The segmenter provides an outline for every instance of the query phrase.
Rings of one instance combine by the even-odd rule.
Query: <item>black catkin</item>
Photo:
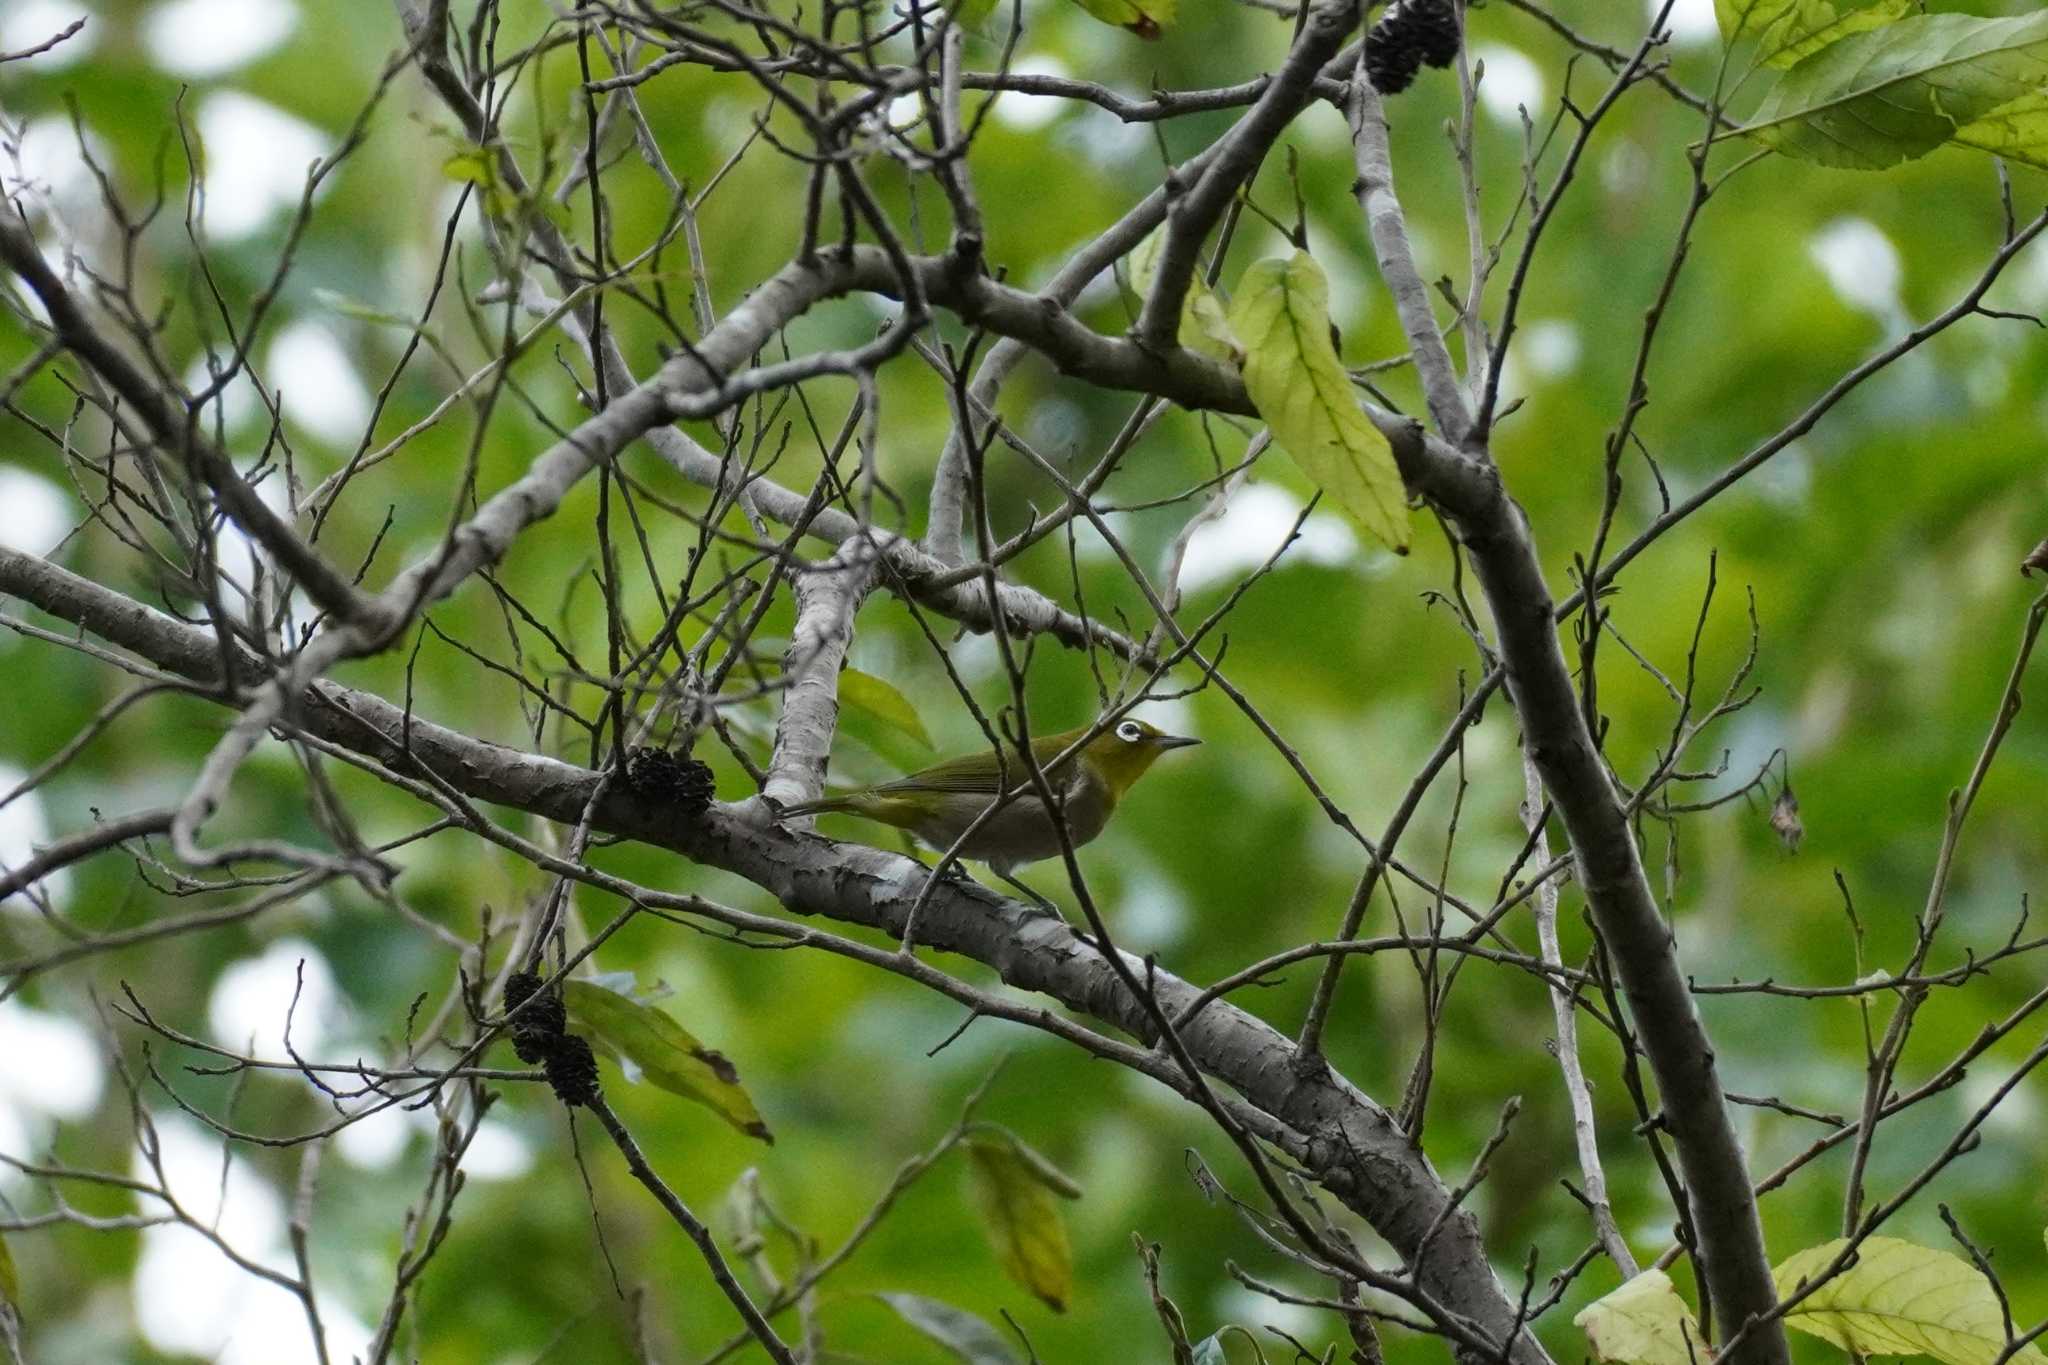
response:
[[[713,780],[709,765],[656,748],[642,747],[631,750],[626,763],[626,784],[632,792],[646,800],[675,808],[689,815],[700,814],[709,807],[713,794]]]
[[[1366,40],[1365,65],[1367,77],[1382,95],[1395,95],[1410,86],[1422,66],[1445,67],[1455,60],[1461,45],[1460,26],[1454,0],[1396,0],[1372,27]]]

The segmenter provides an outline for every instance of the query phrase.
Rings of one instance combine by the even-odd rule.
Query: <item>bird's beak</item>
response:
[[[1162,735],[1155,742],[1162,751],[1198,745],[1203,741],[1197,738],[1182,736]]]

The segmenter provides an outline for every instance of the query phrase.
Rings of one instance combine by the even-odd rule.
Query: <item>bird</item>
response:
[[[958,756],[896,780],[782,808],[784,818],[831,812],[848,813],[906,830],[925,845],[943,853],[959,845],[957,856],[985,863],[997,876],[1045,908],[1051,903],[1012,874],[1017,867],[1060,854],[1061,844],[1056,824],[1018,755],[1009,757],[1006,772],[993,751]],[[1035,739],[1029,747],[1049,786],[1061,799],[1068,839],[1077,848],[1100,835],[1120,799],[1165,752],[1201,743],[1197,738],[1169,734],[1144,721],[1127,717],[1095,736],[1062,761],[1059,757],[1093,732],[1092,726]],[[1004,791],[1021,791],[969,834],[970,828]]]

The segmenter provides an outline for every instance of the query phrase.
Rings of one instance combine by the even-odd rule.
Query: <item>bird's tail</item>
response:
[[[780,807],[780,815],[784,818],[806,816],[829,812],[841,812],[853,809],[853,803],[848,797],[829,797]]]

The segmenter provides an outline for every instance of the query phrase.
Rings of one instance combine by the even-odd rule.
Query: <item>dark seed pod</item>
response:
[[[567,1019],[565,1006],[559,997],[551,995],[528,1004],[515,1023],[515,1029],[521,1033],[541,1038],[559,1037],[566,1028]]]
[[[1375,89],[1383,95],[1393,95],[1405,90],[1413,81],[1422,63],[1422,51],[1404,21],[1405,8],[1397,4],[1390,7],[1371,28],[1366,41],[1364,61],[1367,75]]]
[[[563,1037],[567,1022],[566,1009],[560,997],[552,995],[536,1000],[532,998],[539,985],[539,978],[531,973],[519,972],[509,977],[503,994],[507,1008],[520,1010],[512,1025],[512,1040],[515,1052],[524,1061],[530,1064],[542,1063],[549,1057],[554,1046]]]
[[[694,759],[680,758],[666,750],[645,747],[635,749],[629,754],[626,767],[627,784],[634,793],[645,799],[676,808],[688,814],[698,814],[708,808],[713,795],[712,775],[708,766]]]
[[[1461,34],[1455,6],[1451,0],[1402,0],[1401,13],[1425,64],[1437,68],[1447,67],[1456,59],[1461,45]]]
[[[513,973],[508,977],[503,989],[503,1000],[508,1011],[517,1009],[521,1005],[540,987],[540,977],[534,973],[521,971]]]
[[[1384,95],[1399,93],[1410,85],[1422,65],[1445,67],[1455,60],[1461,46],[1461,32],[1455,0],[1394,0],[1368,32],[1365,57],[1366,72],[1375,89]]]
[[[587,1041],[572,1034],[556,1038],[545,1059],[545,1069],[549,1082],[558,1098],[567,1106],[588,1105],[599,1096],[598,1068],[594,1054]]]

